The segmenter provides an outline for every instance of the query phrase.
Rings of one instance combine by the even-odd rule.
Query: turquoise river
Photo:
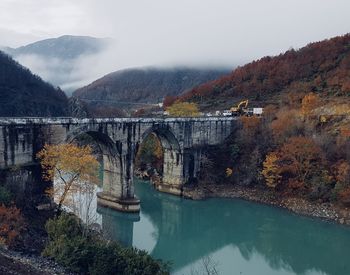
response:
[[[210,199],[202,201],[193,201],[155,191],[151,185],[146,182],[136,181],[136,194],[141,200],[141,214],[126,214],[98,207],[99,219],[104,231],[108,237],[118,240],[124,244],[147,250],[153,257],[172,262],[172,274],[204,274],[203,270],[205,263],[210,266],[215,266],[219,273],[223,275],[264,275],[315,274],[350,275],[350,229],[343,226],[309,218],[298,216],[287,211],[272,207],[236,199]]]

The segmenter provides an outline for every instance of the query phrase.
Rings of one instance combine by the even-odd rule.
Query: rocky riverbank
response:
[[[324,219],[324,220],[333,221],[340,224],[350,225],[350,208],[341,207],[332,203],[324,203],[316,201],[311,202],[303,198],[293,197],[286,197],[282,198],[272,191],[256,187],[245,187],[234,185],[202,185],[190,188],[185,188],[183,194],[186,198],[197,200],[209,198],[237,198],[256,202],[274,206],[289,210],[297,214],[307,216]]]
[[[46,258],[36,255],[27,255],[17,252],[11,251],[0,247],[0,274],[15,275],[69,275],[73,274],[67,271],[56,263]]]
[[[9,249],[4,245],[0,245],[0,274],[19,275],[67,275],[72,274],[58,264],[51,260],[40,255],[47,241],[47,234],[45,228],[46,221],[53,216],[54,212],[50,209],[44,209],[43,205],[41,205],[36,209],[32,207],[27,207],[22,210],[27,225],[26,228],[14,246]]]

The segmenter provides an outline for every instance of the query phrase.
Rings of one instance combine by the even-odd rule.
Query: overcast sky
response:
[[[38,40],[68,34],[115,38],[116,43],[114,51],[119,61],[118,68],[142,65],[165,65],[169,64],[198,65],[222,64],[230,66],[243,63],[267,55],[275,55],[292,47],[297,48],[313,41],[321,40],[350,32],[350,0],[0,0],[0,45],[15,47]]]

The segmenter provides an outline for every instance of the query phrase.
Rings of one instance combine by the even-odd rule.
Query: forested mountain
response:
[[[135,105],[129,105],[123,103],[156,103],[161,102],[166,95],[178,95],[191,88],[202,83],[216,78],[228,72],[227,70],[221,69],[214,69],[208,70],[202,69],[180,68],[169,69],[153,68],[139,68],[117,71],[107,75],[85,87],[78,89],[72,95],[81,99],[87,99],[90,105],[100,106],[104,105],[120,107],[125,109]]]
[[[102,53],[106,50],[113,40],[105,38],[106,39],[83,36],[77,36],[65,35],[60,37],[43,40],[24,46],[15,49],[6,47],[2,48],[2,50],[13,57],[17,61],[27,67],[33,72],[54,85],[59,86],[65,91],[69,93],[75,89],[82,86],[81,82],[91,77],[87,71],[85,62],[89,63],[88,58],[93,58]]]
[[[334,203],[342,207],[350,205],[350,34],[311,44],[298,50],[290,50],[276,57],[265,57],[237,69],[223,77],[196,87],[177,98],[187,103],[205,110],[219,110],[229,107],[246,98],[250,99],[251,107],[264,107],[262,116],[238,116],[235,131],[224,143],[214,148],[208,147],[202,165],[204,169],[200,176],[200,184],[225,183],[259,188],[273,192],[267,201],[284,198],[291,198],[308,203],[314,201]],[[174,108],[183,102],[178,102],[171,107]],[[171,106],[171,101],[167,98],[166,103]],[[187,101],[198,103],[192,104]]]
[[[66,95],[60,90],[45,82],[39,77],[33,74],[27,69],[22,66],[5,53],[0,52],[0,116],[63,116],[67,115],[67,105],[68,103]]]
[[[289,50],[283,54],[273,57],[268,56],[236,69],[231,73],[216,80],[197,86],[190,91],[180,96],[180,99],[184,101],[193,101],[199,103],[202,108],[225,108],[244,98],[249,98],[254,101],[276,102],[276,99],[288,93],[306,93],[311,92],[320,93],[324,96],[349,96],[350,92],[350,34],[315,43],[312,43],[298,50]]]
[[[85,36],[79,36],[65,35],[57,38],[52,38],[39,41],[23,46],[16,48],[3,48],[7,53],[14,56],[23,55],[39,55],[44,57],[64,59],[65,60],[74,59],[82,55],[89,54],[94,54],[103,50],[111,39],[103,39]]]

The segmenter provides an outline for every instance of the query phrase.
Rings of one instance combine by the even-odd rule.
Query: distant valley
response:
[[[176,68],[139,68],[117,71],[109,74],[84,87],[77,90],[73,93],[73,97],[80,99],[86,103],[90,110],[94,110],[104,108],[115,108],[123,110],[130,110],[151,104],[155,104],[163,101],[164,97],[169,96],[178,96],[196,86],[215,79],[224,75],[231,71],[227,69],[214,69]]]
[[[10,56],[1,55],[4,68],[3,75],[3,84],[1,92],[4,95],[0,101],[4,103],[3,116],[31,116],[42,115],[53,116],[67,114],[79,116],[120,116],[129,115],[138,108],[162,102],[165,96],[178,96],[198,85],[215,79],[229,73],[231,69],[216,68],[204,69],[184,67],[164,68],[148,67],[134,68],[112,72],[97,80],[91,79],[98,69],[85,64],[96,61],[102,63],[104,62],[98,59],[100,55],[107,52],[112,44],[111,39],[102,39],[84,36],[76,36],[66,35],[61,37],[42,40],[19,48],[1,47],[0,50]],[[36,84],[47,86],[53,98],[59,93],[64,100],[58,103],[58,111],[52,111],[50,107],[26,106],[21,100],[29,96],[31,101],[36,99],[39,103],[42,99],[41,88],[36,91],[32,89],[33,85],[23,79],[23,83],[18,82],[16,88],[12,87],[11,74],[14,70],[16,75],[25,71],[29,78],[35,79]],[[73,92],[73,96],[69,103],[63,92],[70,96]],[[88,79],[93,82],[86,86]],[[50,104],[51,99],[43,99]],[[14,110],[12,106],[19,106]],[[12,64],[10,68],[7,63]],[[51,95],[47,94],[43,97]]]

